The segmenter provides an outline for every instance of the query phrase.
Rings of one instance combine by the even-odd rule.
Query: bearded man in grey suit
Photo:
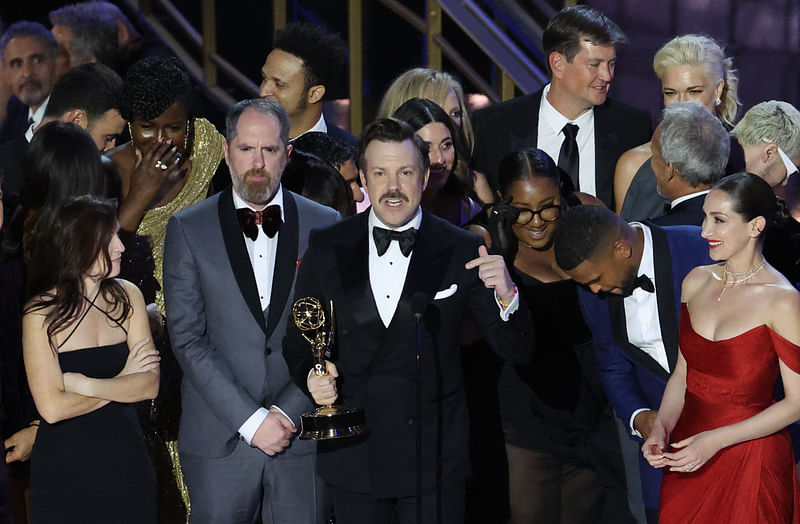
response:
[[[281,188],[280,179],[292,148],[288,141],[289,119],[284,109],[269,99],[239,101],[228,114],[225,158],[231,173],[232,187],[174,216],[169,222],[166,239],[164,267],[165,296],[172,347],[184,374],[182,385],[182,409],[178,447],[191,502],[191,522],[252,523],[261,515],[261,522],[319,523],[324,521],[316,472],[314,442],[295,440],[300,414],[312,407],[310,401],[291,381],[282,353],[281,344],[290,311],[296,268],[305,250],[310,229],[334,224],[339,214]]]

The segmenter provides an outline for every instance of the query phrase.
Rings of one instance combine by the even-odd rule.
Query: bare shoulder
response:
[[[766,286],[763,301],[768,306],[768,316],[767,325],[779,335],[795,344],[800,345],[800,299],[800,293],[781,275],[781,279],[773,284]]]
[[[628,190],[637,172],[645,162],[651,156],[650,147],[650,142],[631,148],[621,155],[617,162],[614,175],[614,190],[618,208],[621,208],[624,197]]]
[[[136,285],[131,282],[121,278],[115,278],[114,281],[121,286],[124,291],[128,297],[132,301],[144,301],[142,293],[140,289]]]
[[[698,290],[702,288],[712,281],[720,279],[720,264],[712,264],[710,265],[700,266],[696,267],[689,272],[682,282],[681,295],[681,301],[688,303]]]

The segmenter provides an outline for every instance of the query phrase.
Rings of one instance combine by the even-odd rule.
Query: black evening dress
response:
[[[97,410],[52,424],[42,420],[31,459],[30,510],[32,523],[152,523],[156,521],[156,492],[153,468],[144,444],[134,404],[112,402]],[[113,378],[123,369],[129,352],[127,343],[121,342],[113,345],[87,348],[58,354],[62,372],[78,372],[93,378]]]

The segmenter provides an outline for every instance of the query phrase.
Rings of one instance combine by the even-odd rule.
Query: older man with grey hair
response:
[[[663,119],[655,131],[651,142],[652,162],[658,192],[669,201],[669,209],[665,215],[653,220],[657,225],[701,225],[703,220],[702,207],[705,195],[724,173],[730,150],[730,141],[728,133],[718,118],[697,102],[682,102],[672,104],[663,110]]]

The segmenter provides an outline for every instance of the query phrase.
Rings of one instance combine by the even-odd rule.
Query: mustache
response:
[[[265,169],[261,168],[251,168],[244,172],[242,175],[243,178],[246,178],[250,176],[267,176],[267,173]]]
[[[385,193],[381,196],[379,200],[392,199],[401,199],[405,201],[405,202],[409,202],[409,197],[405,195],[405,194],[398,190],[390,190]]]
[[[28,87],[32,88],[37,89],[41,88],[41,82],[37,79],[34,78],[27,80],[20,85],[20,89]]]

